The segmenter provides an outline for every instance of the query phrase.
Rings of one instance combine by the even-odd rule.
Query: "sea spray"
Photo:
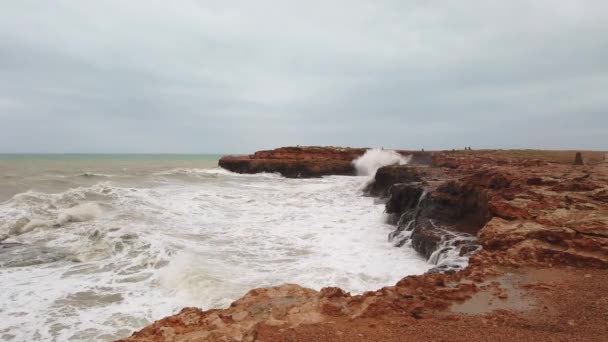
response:
[[[44,217],[34,217],[30,218],[25,216],[20,217],[12,224],[8,224],[8,235],[19,235],[27,233],[39,228],[53,227],[57,228],[71,222],[82,222],[95,220],[103,214],[103,209],[97,202],[87,202],[77,204],[69,208],[56,210],[42,210],[48,216]],[[0,232],[7,230],[4,227]]]
[[[86,202],[64,210],[58,215],[57,221],[60,225],[69,222],[81,222],[90,221],[99,218],[103,214],[103,210],[99,204],[95,202]]]
[[[369,149],[365,154],[353,161],[355,167],[358,175],[363,176],[374,176],[377,170],[382,167],[395,164],[404,165],[408,163],[412,156],[404,156],[392,150],[374,149]]]

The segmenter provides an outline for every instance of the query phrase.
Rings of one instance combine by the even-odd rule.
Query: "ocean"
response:
[[[294,283],[317,290],[327,286],[337,286],[355,294],[393,284],[404,276],[423,273],[432,267],[410,247],[394,248],[387,240],[387,235],[395,228],[386,223],[383,203],[363,195],[362,189],[371,176],[332,176],[315,179],[287,179],[275,174],[239,175],[217,168],[218,155],[0,155],[0,317],[0,339],[7,341],[109,341],[126,336],[156,320],[175,313],[187,305],[208,309],[225,307],[252,288]]]

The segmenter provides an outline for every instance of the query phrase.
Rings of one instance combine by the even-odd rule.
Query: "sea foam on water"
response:
[[[15,340],[40,341],[54,340],[109,341],[123,337],[159,318],[175,313],[185,306],[196,306],[205,309],[225,307],[253,288],[293,283],[317,289],[327,286],[337,286],[355,294],[394,284],[405,275],[423,273],[432,266],[410,248],[392,248],[385,238],[394,227],[384,223],[383,205],[359,193],[364,177],[331,176],[315,179],[286,179],[273,174],[239,175],[215,168],[161,171],[153,170],[130,178],[116,177],[85,187],[72,187],[62,192],[52,193],[30,191],[19,194],[0,204],[0,235],[12,229],[20,234],[11,234],[3,243],[16,251],[0,253],[0,280],[9,285],[0,294],[0,310],[5,314],[0,323],[0,330],[15,336]],[[404,163],[408,160],[391,151],[371,150],[357,162],[370,175],[380,166],[393,163]]]

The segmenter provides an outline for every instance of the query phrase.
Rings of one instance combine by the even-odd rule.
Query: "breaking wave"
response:
[[[363,176],[373,176],[380,167],[396,164],[405,165],[411,160],[411,156],[404,156],[392,150],[374,149],[369,149],[366,153],[352,162],[355,167],[358,175]]]

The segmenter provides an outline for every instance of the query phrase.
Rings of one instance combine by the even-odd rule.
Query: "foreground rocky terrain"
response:
[[[583,165],[574,165],[575,152],[523,151],[445,151],[425,153],[416,152],[408,165],[381,167],[365,193],[386,200],[386,211],[396,230],[388,238],[395,247],[410,245],[438,266],[426,275],[405,277],[395,285],[358,295],[351,295],[337,288],[325,288],[320,291],[289,285],[252,290],[225,310],[205,310],[186,308],[176,315],[157,321],[123,341],[406,341],[413,340],[454,341],[604,341],[608,335],[608,166],[604,153],[582,152]],[[351,161],[364,153],[365,149],[311,148],[296,147],[259,152],[251,156],[222,158],[219,165],[235,172],[277,171],[288,177],[311,177],[329,174],[355,174]],[[462,260],[469,261],[468,266],[462,270]],[[413,152],[399,151],[405,156]]]

